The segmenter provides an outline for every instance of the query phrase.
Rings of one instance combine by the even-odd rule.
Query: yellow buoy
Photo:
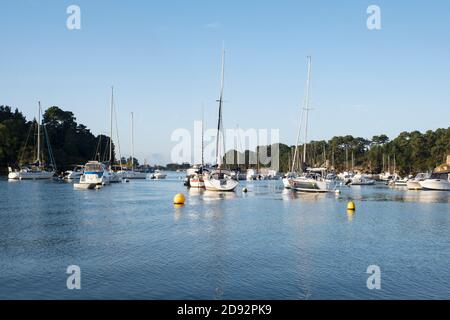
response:
[[[185,203],[185,198],[184,194],[180,193],[176,195],[175,196],[173,200],[173,203],[177,205],[181,205]]]
[[[356,207],[354,202],[353,201],[349,201],[351,202],[348,202],[347,209],[348,210],[352,211],[356,210]]]

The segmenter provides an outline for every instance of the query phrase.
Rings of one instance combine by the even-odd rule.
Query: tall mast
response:
[[[306,115],[305,116],[306,120],[305,125],[305,140],[303,154],[303,160],[306,164],[306,146],[307,142],[308,126],[308,118],[309,104],[310,90],[311,70],[311,56],[308,56],[308,71],[307,86],[306,90],[305,107],[305,111]]]
[[[220,144],[222,129],[223,129],[222,124],[222,112],[223,102],[224,80],[224,76],[225,54],[225,50],[223,47],[222,56],[221,77],[221,84],[220,95],[219,100],[216,101],[219,102],[219,113],[217,130],[216,151],[216,162],[219,170],[221,167],[222,161],[220,151]],[[224,140],[222,136],[223,144],[224,146]]]
[[[109,157],[110,167],[112,170],[112,148],[112,144],[113,118],[113,112],[114,94],[114,89],[112,85],[111,90],[111,95],[110,114],[110,136],[109,153]]]
[[[131,112],[131,138],[132,154],[131,158],[132,164],[131,162],[132,170],[133,172],[134,170],[134,121],[133,112]]]
[[[348,147],[347,145],[345,150],[346,160],[346,169],[347,173],[349,171],[348,156]]]
[[[38,133],[37,138],[37,159],[38,165],[40,168],[41,164],[41,160],[40,155],[41,155],[40,150],[40,133],[41,109],[41,103],[39,100],[38,105],[38,114],[37,129]]]
[[[354,171],[354,152],[352,149],[352,171]]]
[[[204,104],[202,104],[202,116],[201,133],[201,163],[203,169],[204,163]]]
[[[394,152],[394,156],[393,161],[394,161],[393,164],[394,168],[393,166],[393,172],[395,175],[396,171],[396,157]]]

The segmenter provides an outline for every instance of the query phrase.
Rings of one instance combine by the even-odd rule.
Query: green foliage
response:
[[[385,170],[394,171],[394,157],[395,159],[395,171],[401,175],[415,174],[419,172],[430,171],[444,162],[446,155],[450,153],[450,128],[428,131],[423,134],[417,131],[410,132],[403,132],[391,142],[386,135],[373,136],[370,141],[364,138],[347,135],[334,137],[328,141],[313,141],[307,144],[307,154],[306,163],[311,166],[317,167],[326,165],[338,171],[357,169],[364,172],[379,173]],[[279,145],[279,159],[280,171],[286,172],[291,170],[295,146]],[[255,154],[255,151],[247,151],[240,155],[242,160],[245,154],[245,163],[238,166],[243,169],[268,166],[260,161],[258,165],[250,165],[248,154]],[[238,151],[230,150],[224,158],[224,162],[234,151],[234,160],[227,163],[229,167],[237,167]],[[296,163],[300,163],[300,158],[303,153],[303,145],[300,145]],[[270,146],[268,146],[270,155]]]
[[[63,110],[56,106],[52,106],[44,112],[42,124],[44,124],[48,134],[49,140],[56,162],[57,168],[61,170],[71,169],[74,164],[83,164],[90,160],[108,160],[109,154],[109,137],[102,135],[94,136],[87,127],[81,124],[77,124],[76,119],[72,112]],[[24,116],[16,109],[14,113],[9,106],[0,106],[0,166],[1,170],[5,170],[9,166],[17,166],[21,164],[33,162],[36,158],[35,150],[37,129],[36,121],[31,122],[27,122]],[[48,147],[46,139],[42,138],[42,157],[45,162],[49,162],[48,157]],[[114,143],[113,145],[113,160],[114,158]],[[41,134],[43,138],[43,130]]]

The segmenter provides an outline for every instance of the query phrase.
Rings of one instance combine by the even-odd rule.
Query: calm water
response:
[[[249,187],[249,194],[221,194],[187,190],[176,177],[165,181],[138,181],[106,187],[97,191],[75,191],[71,184],[59,182],[0,182],[0,299],[321,299],[450,299],[450,192],[418,192],[390,189],[384,186],[345,188],[340,196],[296,194],[284,191],[280,181],[242,182]],[[66,267],[77,264],[81,269],[81,290],[67,290],[66,285]],[[381,269],[381,290],[370,291],[366,286],[368,265],[378,265]],[[179,191],[189,196],[184,207],[174,208],[172,198]],[[356,200],[357,212],[353,215],[347,215],[346,205],[349,198]]]

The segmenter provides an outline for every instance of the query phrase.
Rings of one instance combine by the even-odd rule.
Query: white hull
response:
[[[133,172],[129,172],[126,176],[127,178],[132,179],[146,179],[147,175],[148,174],[144,172],[140,172],[132,171]]]
[[[204,178],[204,183],[206,190],[213,191],[217,191],[230,192],[234,191],[237,186],[238,186],[238,182],[236,180],[228,179],[224,178],[226,179]]]
[[[282,180],[284,187],[284,188],[289,189],[291,189],[291,186],[288,178],[283,178]]]
[[[75,183],[74,186],[75,189],[82,190],[91,190],[101,188],[102,186],[94,183],[90,184],[88,183]]]
[[[296,179],[291,179],[289,180],[291,188],[296,191],[305,192],[318,193],[322,193],[335,192],[336,186],[334,182],[330,181],[322,180],[318,180],[307,178],[298,178]]]
[[[71,180],[78,179],[83,175],[83,172],[77,172],[69,171],[66,173],[68,173],[65,177],[65,179]]]
[[[11,172],[8,174],[8,178],[12,180],[46,180],[50,179],[54,176],[54,172],[43,171],[29,172],[23,171],[19,171],[21,172]]]
[[[166,179],[167,175],[163,173],[159,172],[151,174],[149,174],[147,176],[148,180],[149,179],[159,180]]]
[[[349,184],[351,185],[356,186],[363,186],[374,185],[375,183],[375,181],[373,180],[366,180],[362,181],[353,181]]]
[[[424,181],[421,181],[420,184],[421,185],[423,189],[429,190],[444,191],[450,191],[450,182],[449,180],[435,179],[428,179]]]
[[[407,188],[410,190],[419,190],[423,189],[420,183],[420,181],[415,181],[411,180],[406,183]]]
[[[197,188],[202,189],[200,188],[205,188],[205,184],[204,180],[202,176],[195,175],[189,179],[189,184],[191,188]]]

